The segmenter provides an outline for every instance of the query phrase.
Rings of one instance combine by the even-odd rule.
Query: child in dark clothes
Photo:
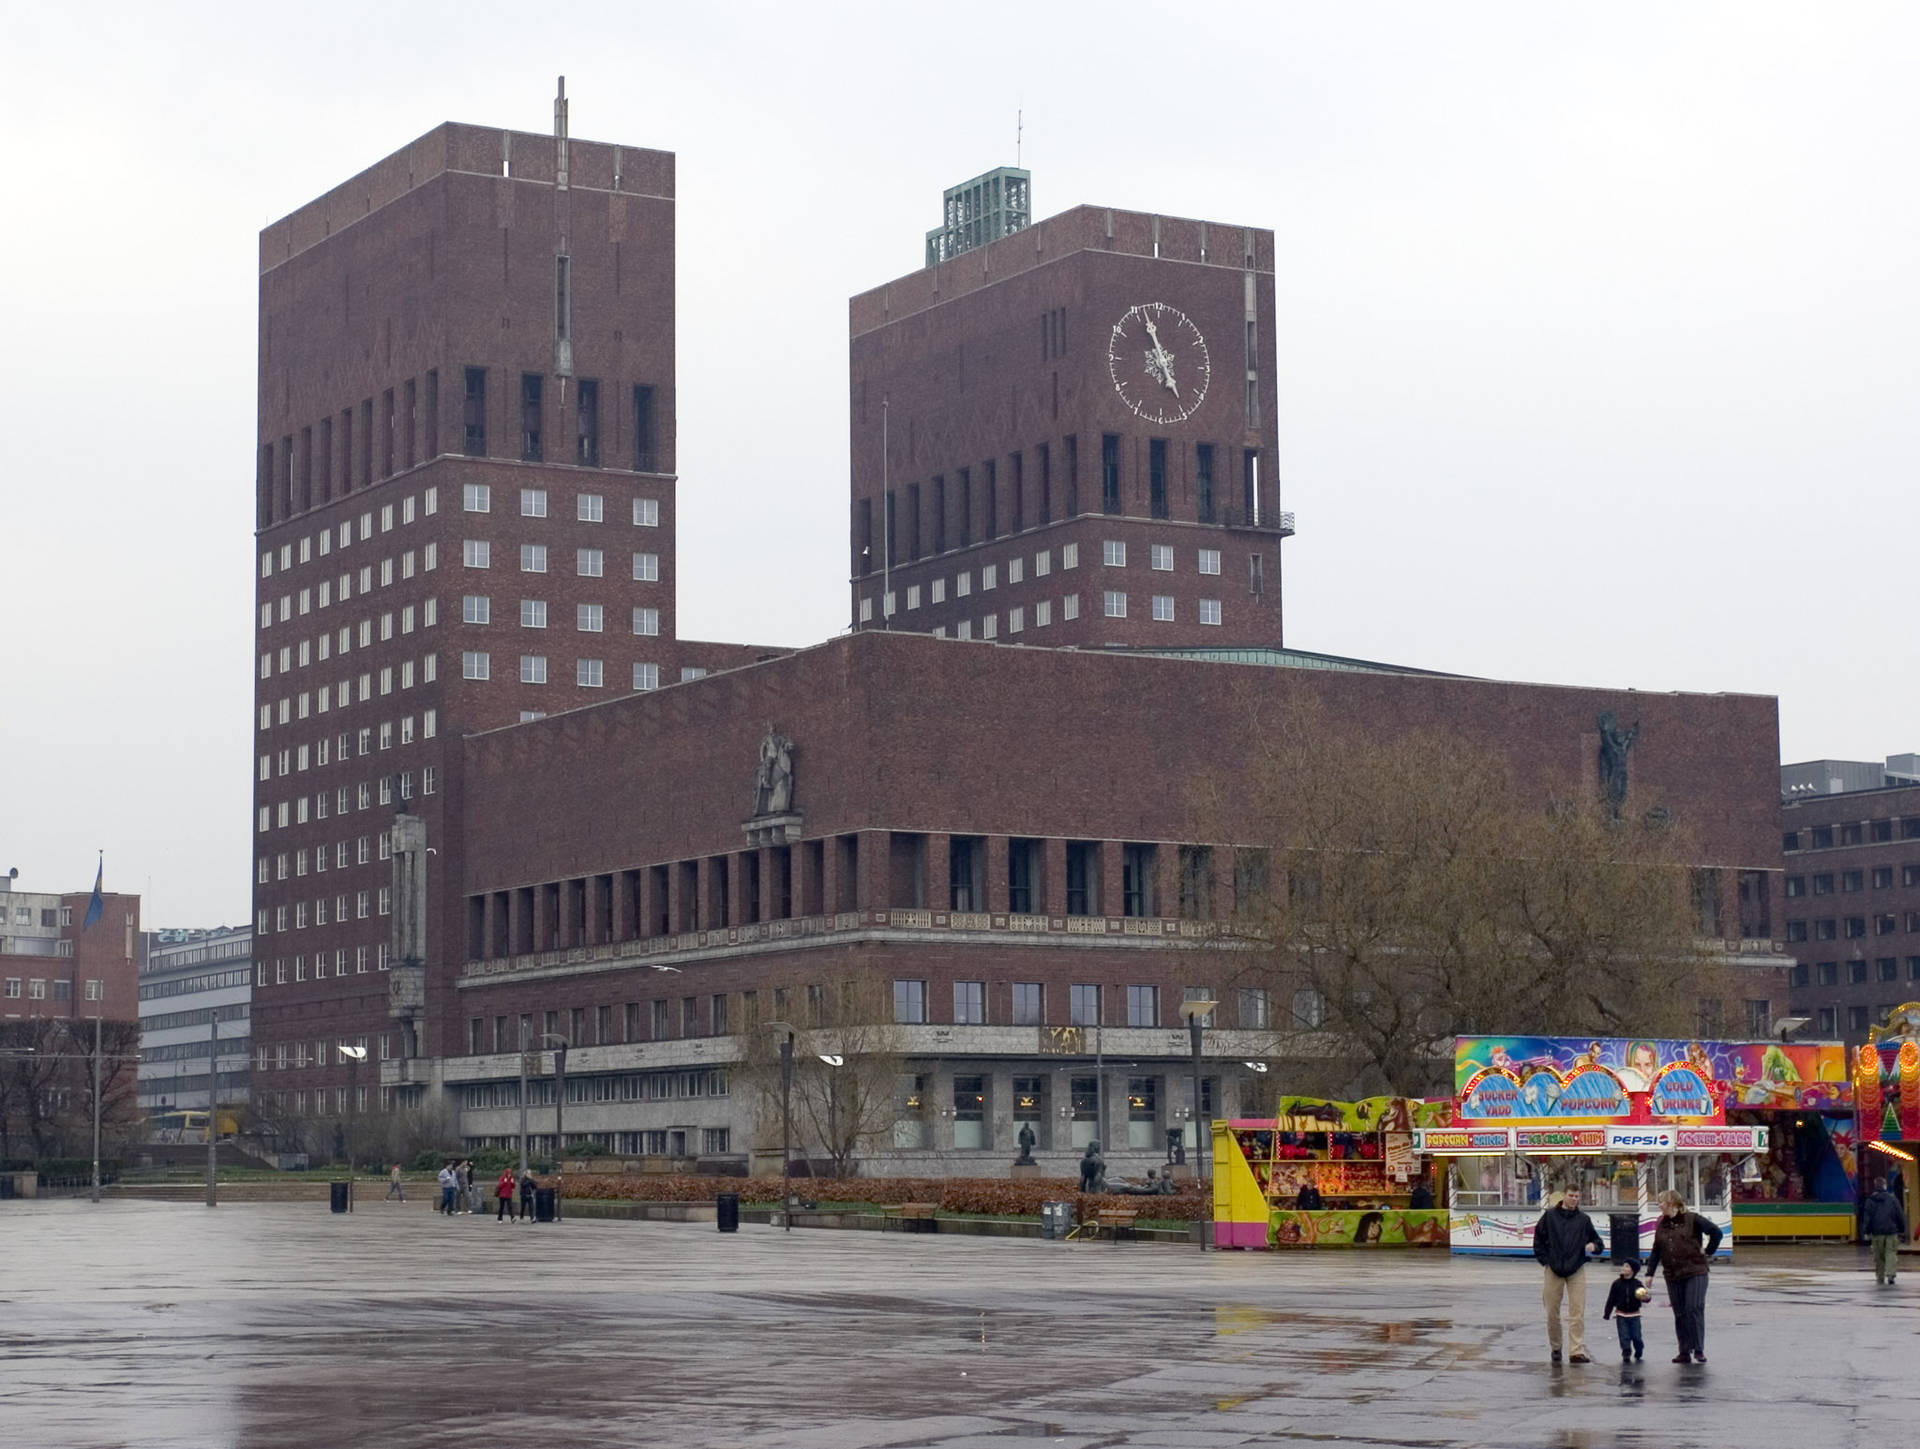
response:
[[[1650,1292],[1637,1276],[1641,1266],[1638,1258],[1627,1258],[1620,1264],[1619,1275],[1611,1286],[1602,1319],[1612,1317],[1616,1325],[1623,1361],[1642,1359],[1645,1355],[1640,1316],[1642,1305],[1650,1299]]]

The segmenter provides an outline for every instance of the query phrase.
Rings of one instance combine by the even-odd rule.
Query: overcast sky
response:
[[[0,75],[9,175],[0,244],[0,602],[7,634],[0,692],[0,869],[20,867],[22,888],[83,889],[104,845],[111,888],[146,891],[148,924],[242,923],[249,913],[252,488],[257,230],[446,119],[548,131],[555,75],[567,74],[573,134],[679,154],[680,622],[689,636],[803,645],[845,625],[847,296],[916,268],[944,186],[1012,160],[1018,109],[1039,215],[1084,202],[1270,226],[1277,234],[1282,506],[1299,515],[1283,564],[1289,644],[1502,678],[1778,695],[1786,759],[1920,750],[1912,604],[1915,426],[1920,9],[1911,5],[1431,4],[498,5],[39,5],[12,12]]]

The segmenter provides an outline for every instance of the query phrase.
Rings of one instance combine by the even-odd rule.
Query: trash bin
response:
[[[718,1231],[724,1233],[733,1233],[737,1231],[739,1224],[740,1197],[738,1193],[719,1193],[716,1197],[716,1219]]]
[[[535,1221],[543,1223],[554,1222],[556,1214],[556,1191],[550,1187],[536,1187],[535,1196]]]
[[[1630,1257],[1639,1258],[1639,1220],[1637,1212],[1614,1212],[1609,1214],[1609,1255],[1612,1261],[1617,1264]]]
[[[1065,1202],[1043,1202],[1041,1206],[1042,1233],[1043,1239],[1064,1240],[1070,1235],[1072,1224],[1072,1204]]]
[[[349,1212],[349,1201],[350,1183],[343,1181],[335,1181],[330,1184],[330,1195],[331,1211],[336,1214]]]

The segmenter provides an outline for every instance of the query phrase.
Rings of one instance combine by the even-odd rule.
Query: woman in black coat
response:
[[[1679,1347],[1673,1363],[1706,1362],[1704,1350],[1704,1309],[1710,1268],[1709,1261],[1722,1241],[1722,1229],[1701,1215],[1688,1210],[1680,1194],[1670,1189],[1659,1195],[1662,1215],[1655,1229],[1654,1245],[1646,1268],[1650,1279],[1656,1267],[1664,1269]]]

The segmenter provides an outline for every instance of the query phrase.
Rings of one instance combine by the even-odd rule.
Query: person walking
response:
[[[529,1169],[520,1179],[521,1216],[523,1221],[530,1222],[534,1219],[536,1184],[532,1174]]]
[[[458,1187],[458,1181],[455,1165],[452,1161],[447,1161],[436,1177],[440,1190],[440,1199],[437,1210],[445,1215],[451,1216],[455,1210],[455,1198]]]
[[[1567,1306],[1569,1362],[1576,1364],[1592,1362],[1585,1350],[1584,1319],[1586,1292],[1585,1270],[1589,1247],[1604,1252],[1605,1246],[1590,1218],[1580,1208],[1580,1191],[1577,1185],[1565,1184],[1557,1202],[1546,1210],[1536,1225],[1533,1253],[1543,1270],[1543,1302],[1547,1315],[1547,1330],[1551,1360],[1558,1363],[1562,1357],[1561,1305],[1564,1298]]]
[[[1908,1226],[1898,1192],[1899,1177],[1895,1174],[1888,1177],[1885,1183],[1868,1197],[1863,1209],[1863,1228],[1870,1241],[1876,1282],[1883,1285],[1893,1285],[1898,1271],[1897,1255],[1899,1242],[1908,1235]]]
[[[1664,1270],[1679,1348],[1672,1362],[1705,1364],[1704,1342],[1705,1324],[1704,1311],[1711,1259],[1723,1239],[1722,1229],[1703,1216],[1688,1210],[1680,1193],[1670,1189],[1658,1195],[1662,1213],[1655,1230],[1653,1249],[1646,1265],[1649,1278],[1656,1269]]]
[[[498,1205],[496,1223],[507,1220],[512,1216],[515,1193],[515,1182],[513,1169],[509,1166],[504,1168],[497,1182],[495,1192]]]
[[[391,1201],[397,1198],[401,1201],[405,1201],[401,1166],[397,1163],[392,1166],[389,1179],[390,1184],[386,1200]]]
[[[1602,1317],[1615,1320],[1623,1362],[1644,1359],[1644,1342],[1640,1319],[1642,1306],[1651,1295],[1637,1276],[1641,1265],[1637,1258],[1628,1258],[1620,1263],[1617,1277],[1611,1287]]]

